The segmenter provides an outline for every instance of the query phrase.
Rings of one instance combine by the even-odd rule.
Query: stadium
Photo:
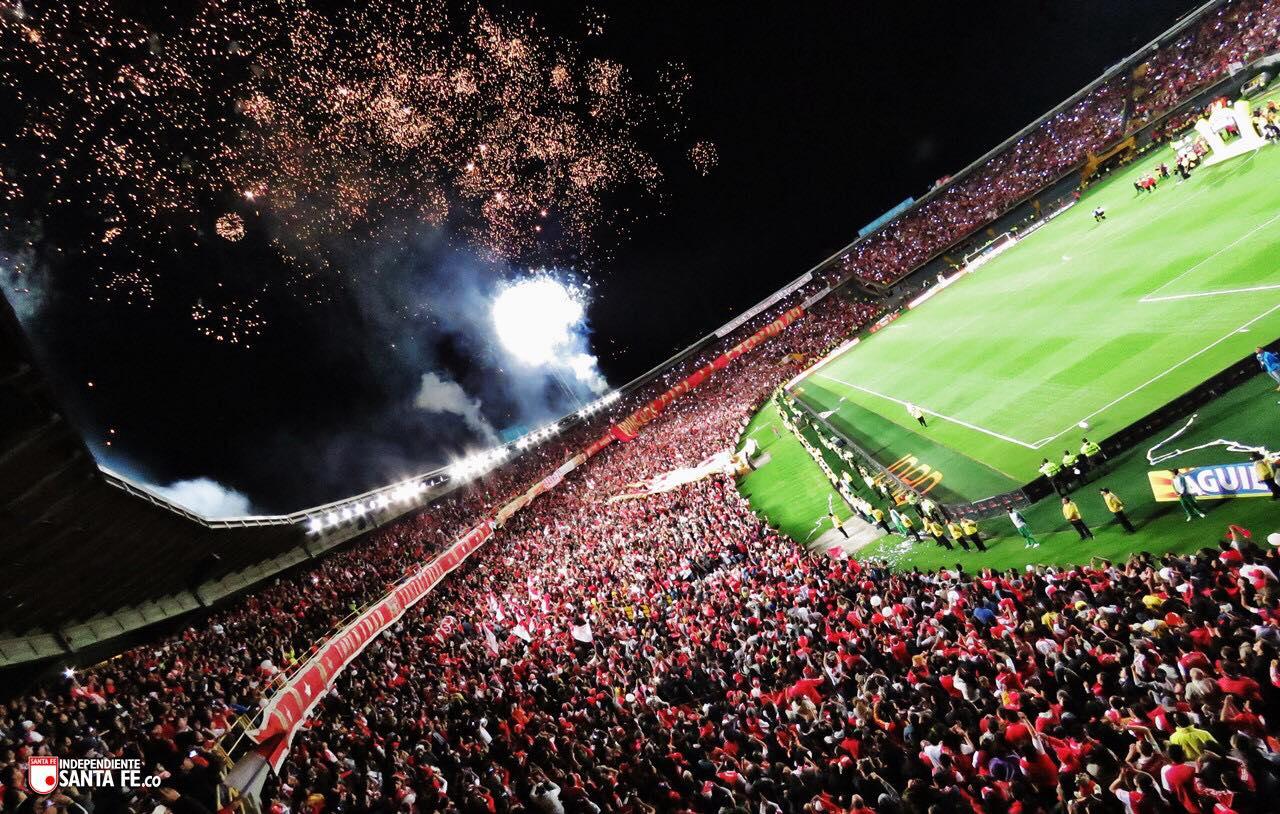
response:
[[[649,193],[665,153],[643,141],[676,125],[647,120],[689,77],[635,99],[626,67],[595,55],[608,15],[574,15],[582,40],[558,39],[530,17],[472,6],[461,24],[440,7],[381,0],[344,17],[326,3],[207,3],[159,22],[125,4],[0,3],[0,65],[14,113],[0,141],[4,307],[0,308],[0,562],[0,811],[85,814],[402,812],[948,814],[1262,814],[1280,788],[1280,448],[1280,145],[1280,1],[1213,0],[1154,23],[1097,78],[795,277],[814,247],[781,246],[800,261],[741,308],[703,302],[725,287],[668,288],[696,265],[609,280],[608,260],[587,264],[608,217]],[[607,334],[652,301],[664,308],[661,341],[631,341],[625,366],[605,353]],[[732,163],[727,137],[677,148],[695,185]],[[200,474],[213,460],[244,463],[250,497]],[[246,444],[241,429],[265,415],[273,440]],[[68,364],[75,336],[95,364]],[[200,342],[204,364],[174,355]]]

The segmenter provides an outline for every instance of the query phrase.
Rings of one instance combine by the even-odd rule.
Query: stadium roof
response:
[[[8,418],[0,424],[0,559],[6,574],[2,589],[5,607],[0,638],[17,636],[35,629],[54,631],[74,621],[91,618],[104,609],[115,609],[186,590],[198,573],[214,576],[238,570],[298,546],[305,532],[291,523],[232,529],[206,526],[158,501],[141,501],[107,480],[73,426],[56,406],[49,384],[39,371],[13,312],[7,302],[0,311],[0,411]]]
[[[206,519],[99,465],[59,407],[9,303],[0,296],[0,413],[7,417],[0,424],[0,565],[5,575],[0,594],[5,610],[0,617],[0,665],[57,655],[199,607],[256,582],[438,497],[452,487],[445,478],[417,478],[391,487],[289,515]],[[363,499],[365,505],[359,512],[342,509]]]

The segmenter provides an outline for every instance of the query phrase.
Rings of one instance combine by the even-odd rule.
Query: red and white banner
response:
[[[258,745],[258,751],[278,773],[296,731],[327,692],[338,674],[377,636],[390,627],[449,573],[460,565],[493,534],[493,525],[487,521],[466,532],[456,543],[386,595],[381,601],[366,610],[321,646],[320,650],[273,695],[264,710],[259,728],[248,734]]]
[[[726,449],[709,456],[693,466],[676,469],[633,484],[629,484],[625,490],[608,498],[605,503],[642,498],[676,489],[693,482],[715,475],[734,472],[734,449]]]
[[[716,371],[726,368],[731,362],[782,332],[788,326],[804,315],[805,311],[800,307],[794,307],[785,312],[781,316],[695,372],[646,405],[640,408],[610,428],[609,434],[613,439],[624,442],[634,440],[642,427],[658,416],[671,402],[700,385]]]

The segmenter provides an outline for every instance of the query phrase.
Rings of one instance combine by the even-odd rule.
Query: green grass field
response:
[[[979,523],[990,550],[986,553],[948,552],[931,543],[913,545],[896,536],[886,537],[854,554],[858,559],[886,559],[899,568],[934,569],[960,562],[971,570],[986,566],[999,568],[1020,567],[1028,563],[1057,564],[1085,562],[1096,556],[1119,560],[1136,551],[1192,551],[1217,542],[1231,522],[1250,528],[1259,542],[1280,527],[1280,506],[1267,499],[1255,496],[1201,502],[1208,516],[1188,523],[1176,504],[1155,502],[1145,473],[1172,465],[1193,466],[1237,462],[1246,458],[1220,446],[1188,453],[1158,467],[1147,464],[1146,451],[1183,424],[1181,420],[1108,463],[1091,483],[1075,491],[1074,497],[1097,539],[1082,542],[1062,517],[1056,498],[1045,499],[1023,512],[1042,547],[1028,550],[1004,516]],[[760,514],[799,542],[807,542],[816,521],[825,515],[828,493],[833,493],[822,472],[779,420],[772,403],[755,416],[746,434],[752,434],[771,457],[767,464],[739,480],[739,488]],[[1201,409],[1189,430],[1178,439],[1177,447],[1187,448],[1222,438],[1275,448],[1280,410],[1280,397],[1269,378],[1259,375]],[[1097,490],[1105,485],[1121,496],[1138,531],[1131,535],[1113,525]],[[863,489],[863,496],[883,504]],[[776,437],[770,427],[781,430]]]
[[[776,404],[771,400],[752,420],[743,435],[743,443],[749,437],[755,438],[762,452],[768,452],[770,460],[760,469],[739,480],[739,491],[748,498],[756,512],[797,541],[806,543],[817,534],[830,529],[830,523],[823,523],[830,505],[842,520],[847,520],[853,513],[805,449],[782,424]],[[835,468],[839,463],[830,456],[827,463]]]
[[[1253,154],[1198,170],[1187,183],[1165,178],[1153,194],[1137,193],[1131,183],[1163,159],[1172,163],[1172,149],[1156,150],[1087,191],[1078,204],[1013,248],[798,383],[793,393],[817,411],[831,411],[827,420],[886,465],[909,453],[944,476],[935,493],[944,500],[973,500],[1016,488],[1034,479],[1040,459],[1079,449],[1082,434],[1100,441],[1280,335],[1280,147],[1268,146]],[[922,430],[904,410],[909,400],[928,413],[929,427]],[[1107,221],[1096,224],[1091,213],[1096,205],[1106,208]],[[1076,426],[1083,419],[1091,425],[1086,432]]]

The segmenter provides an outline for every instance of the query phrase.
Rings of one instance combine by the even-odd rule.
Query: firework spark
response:
[[[692,145],[688,152],[689,158],[696,172],[703,176],[709,175],[718,164],[719,160],[718,150],[714,143],[707,141],[698,141]]]
[[[243,239],[245,232],[245,225],[241,216],[235,213],[227,213],[218,218],[215,225],[216,233],[225,240],[235,242]]]
[[[149,302],[168,265],[151,256],[156,244],[199,247],[208,211],[218,212],[216,235],[238,243],[249,229],[269,229],[265,242],[302,271],[297,277],[317,286],[334,271],[333,239],[377,241],[400,236],[406,219],[443,227],[493,257],[519,260],[591,255],[598,249],[602,230],[616,224],[609,200],[627,188],[655,197],[663,172],[642,142],[646,133],[674,130],[620,62],[582,56],[576,42],[553,35],[528,18],[507,17],[459,0],[371,0],[341,12],[321,11],[308,0],[206,0],[186,15],[157,26],[122,12],[116,0],[92,3],[52,0],[32,9],[0,3],[0,84],[13,102],[15,126],[0,131],[0,210],[10,218],[46,219],[73,211],[98,222],[92,250],[101,268],[129,266],[129,273],[103,271],[103,294]],[[198,325],[243,321],[253,333],[266,321],[252,298],[196,310]],[[684,98],[689,78],[683,69],[671,69],[656,97]],[[589,15],[586,28],[597,34],[606,17]]]

